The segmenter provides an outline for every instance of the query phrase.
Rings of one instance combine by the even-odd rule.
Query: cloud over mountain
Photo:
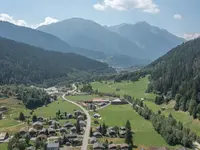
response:
[[[37,24],[29,24],[24,20],[19,19],[19,20],[15,18],[14,17],[9,15],[10,14],[1,13],[0,16],[0,21],[5,21],[15,24],[15,25],[27,27],[34,28],[34,29],[40,26],[47,25],[58,22],[58,20],[54,18],[50,17],[46,17],[44,20],[44,22]]]

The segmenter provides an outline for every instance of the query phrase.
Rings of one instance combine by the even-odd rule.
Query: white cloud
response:
[[[100,4],[101,3],[98,3],[93,6],[96,10],[101,11],[105,10],[107,8],[105,6]]]
[[[18,20],[14,18],[14,17],[7,14],[2,13],[1,15],[0,13],[0,20],[2,21],[6,21],[19,26],[23,26],[32,28],[36,28],[43,25],[47,25],[58,22],[58,20],[54,18],[48,17],[45,18],[44,22],[38,24],[32,25],[28,24],[26,21],[22,20]]]
[[[102,3],[98,3],[92,6],[97,10],[102,11],[106,9],[107,8],[111,8],[122,11],[133,9],[138,9],[144,11],[142,12],[152,13],[156,13],[160,12],[159,7],[158,9],[158,5],[157,5],[151,0],[103,0],[103,2]]]
[[[36,25],[36,28],[40,26],[47,25],[58,22],[58,20],[54,18],[48,17],[46,17],[44,21],[45,22],[39,23],[41,24]]]
[[[200,33],[186,33],[186,35],[185,33],[183,37],[187,40],[190,40],[200,37]]]
[[[174,14],[173,18],[174,16],[174,19],[181,20],[183,19],[182,15],[178,14]]]
[[[16,20],[11,16],[10,16],[7,14],[2,13],[1,15],[0,13],[0,19],[1,21],[5,21],[15,24],[19,26],[28,26],[26,22],[23,20]]]

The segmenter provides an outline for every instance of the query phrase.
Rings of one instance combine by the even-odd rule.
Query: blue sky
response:
[[[20,25],[35,27],[41,25],[46,24],[74,17],[79,17],[92,20],[103,25],[114,25],[122,23],[135,23],[139,21],[145,21],[153,25],[166,29],[172,33],[181,36],[185,34],[185,38],[192,38],[200,35],[200,10],[199,8],[200,4],[200,0],[1,0],[0,11],[0,20],[5,20]]]

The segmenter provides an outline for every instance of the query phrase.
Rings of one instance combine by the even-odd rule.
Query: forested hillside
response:
[[[62,53],[58,52],[46,51],[40,48],[35,47],[3,38],[0,38],[0,84],[22,83],[26,84],[30,83],[31,84],[54,84],[60,81],[73,79],[76,80],[84,80],[85,78],[89,79],[96,75],[100,75],[106,73],[112,73],[116,71],[111,68],[106,64],[76,54],[70,53]]]
[[[170,97],[174,97],[176,101],[175,109],[178,110],[189,111],[191,115],[195,118],[200,117],[200,38],[193,40],[182,44],[182,45],[178,46],[170,51],[165,55],[149,65],[146,69],[150,71],[151,75],[151,82],[148,91],[155,91],[161,94],[166,95]]]

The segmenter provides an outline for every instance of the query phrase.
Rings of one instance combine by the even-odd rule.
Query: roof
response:
[[[93,98],[93,100],[91,101],[96,102],[108,102],[110,100],[104,100],[100,98]]]
[[[24,127],[20,129],[20,132],[28,132],[28,128],[26,127]]]
[[[99,132],[94,132],[93,134],[94,136],[97,135],[103,135]]]
[[[125,144],[121,144],[120,147],[123,148],[128,148],[130,146],[128,144],[124,143]]]
[[[59,148],[59,143],[48,143],[47,146],[47,148]]]
[[[95,113],[97,114],[92,115],[95,117],[95,116],[100,117],[102,115]]]
[[[163,147],[152,147],[148,150],[169,150],[169,148]]]
[[[97,148],[101,148],[104,149],[105,147],[100,143],[98,142],[93,144],[93,149]]]
[[[117,99],[111,101],[113,102],[122,102],[119,98]]]
[[[0,139],[5,139],[5,138],[8,133],[7,132],[3,132],[1,133],[0,134]]]
[[[111,144],[108,146],[110,150],[110,148],[115,148],[118,147],[114,144]]]
[[[37,130],[33,128],[31,128],[27,131],[30,132],[37,132]]]
[[[33,123],[32,126],[39,125],[39,126],[43,126],[42,122],[36,121],[38,122]]]
[[[90,141],[97,141],[97,138],[93,136],[94,137],[91,137]]]

